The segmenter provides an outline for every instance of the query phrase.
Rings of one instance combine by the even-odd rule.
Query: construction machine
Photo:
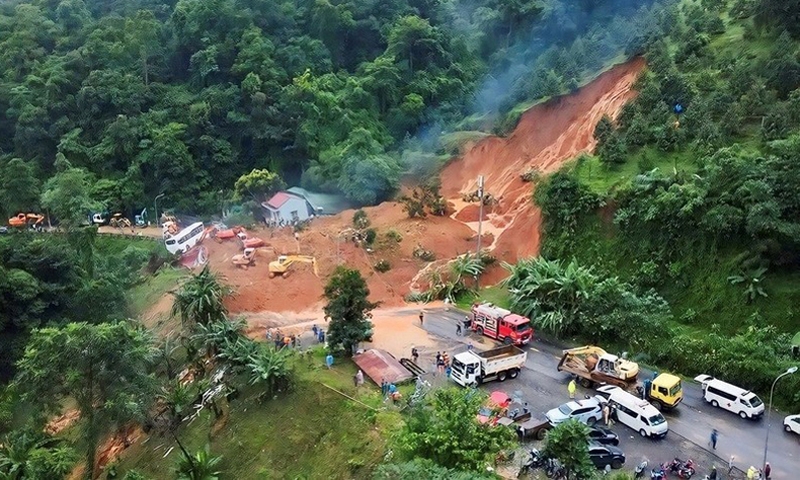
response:
[[[131,228],[132,225],[130,220],[122,215],[122,213],[114,213],[109,221],[109,225],[114,228],[121,228],[119,229],[127,228]]]
[[[258,250],[254,248],[245,248],[242,254],[238,254],[233,256],[231,260],[233,265],[245,269],[255,264],[255,258],[257,254]]]
[[[147,213],[147,209],[145,208],[137,215],[135,215],[135,225],[138,227],[143,228],[149,226],[149,223]]]
[[[557,367],[558,371],[568,372],[578,377],[578,382],[588,388],[598,384],[608,383],[625,389],[636,384],[639,368],[637,363],[608,353],[600,347],[594,346],[585,346],[576,348],[564,350],[562,358]]]
[[[43,222],[46,220],[44,215],[32,213],[20,213],[14,217],[13,217],[8,220],[8,226],[15,228],[28,228],[41,231],[44,227]]]
[[[285,278],[289,275],[289,267],[296,262],[310,263],[312,265],[315,276],[319,276],[315,257],[302,255],[280,255],[278,259],[269,263],[269,277],[273,278],[277,275],[281,276]]]

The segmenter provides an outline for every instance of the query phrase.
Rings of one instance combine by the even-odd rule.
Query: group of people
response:
[[[319,343],[324,343],[325,341],[325,333],[324,329],[320,328],[315,323],[312,327],[312,332]]]
[[[267,329],[266,336],[267,341],[272,341],[276,349],[288,347],[297,348],[300,344],[300,340],[298,336],[293,334],[292,335],[284,334],[278,329]]]
[[[387,382],[384,377],[381,382],[381,393],[384,400],[389,399],[396,401],[400,399],[401,395],[394,383]]]
[[[435,359],[436,368],[438,373],[445,373],[448,378],[450,375],[450,360],[449,355],[445,352],[437,352]]]

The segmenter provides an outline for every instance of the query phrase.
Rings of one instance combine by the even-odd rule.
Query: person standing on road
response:
[[[603,416],[605,425],[608,426],[609,424],[610,411],[610,407],[608,403],[603,404],[602,412]]]
[[[574,379],[574,378],[570,380],[570,381],[567,388],[568,388],[569,398],[574,400],[575,396],[576,388],[576,383]]]
[[[716,466],[712,465],[711,471],[707,478],[709,479],[707,480],[717,480],[717,473]]]
[[[456,335],[459,336],[463,335],[462,334],[462,326],[460,322],[458,323],[457,324],[456,331]]]
[[[766,462],[763,472],[763,476],[764,480],[770,480],[771,476],[771,467],[769,463],[770,462]]]
[[[416,364],[418,361],[419,355],[418,351],[416,347],[412,347],[411,352],[412,359]]]
[[[716,429],[712,429],[712,431],[710,437],[710,441],[709,443],[711,447],[712,447],[715,451],[718,438],[718,432]]]
[[[735,456],[733,455],[731,455],[729,460],[728,469],[728,476],[730,476],[732,471],[734,467],[734,462]]]
[[[424,311],[420,311],[419,316],[420,326],[422,326],[424,322]]]
[[[758,474],[758,470],[753,466],[752,466],[748,468],[747,473],[747,480],[754,480],[756,479]]]

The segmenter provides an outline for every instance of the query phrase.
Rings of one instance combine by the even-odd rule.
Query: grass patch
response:
[[[374,468],[383,461],[390,432],[396,430],[402,420],[398,411],[391,406],[384,408],[379,389],[369,381],[356,392],[352,379],[357,368],[348,360],[338,360],[331,372],[323,366],[324,353],[319,348],[308,360],[296,359],[295,363],[298,379],[295,390],[284,396],[259,402],[257,388],[246,388],[237,400],[232,401],[221,424],[213,425],[212,413],[204,411],[193,423],[181,427],[177,435],[190,451],[196,451],[208,443],[213,454],[222,456],[222,478],[296,479],[315,478],[369,478]],[[139,442],[127,451],[119,466],[119,472],[136,469],[153,478],[173,478],[172,470],[179,456],[177,447],[165,460],[161,457],[175,442],[167,438],[151,438],[147,443]],[[376,412],[356,403],[325,387],[323,383],[380,410]],[[406,396],[410,387],[400,388]]]
[[[473,295],[463,295],[457,298],[455,304],[461,309],[469,311],[474,302],[489,302],[502,308],[510,309],[510,298],[508,290],[504,287],[496,284],[495,286],[487,287],[481,290],[477,296]]]
[[[127,292],[130,314],[134,317],[139,317],[160,300],[166,293],[175,288],[179,281],[187,275],[186,271],[170,267],[165,267],[158,270],[154,275],[146,277],[146,279],[132,288]]]

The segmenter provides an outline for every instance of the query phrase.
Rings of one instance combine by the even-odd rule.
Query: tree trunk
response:
[[[92,480],[96,477],[94,475],[95,469],[97,436],[94,421],[94,415],[91,409],[88,412],[88,418],[86,418],[87,426],[86,443],[87,441],[86,462],[86,476],[87,480]]]
[[[143,73],[144,85],[148,87],[149,81],[149,76],[146,51],[143,49],[141,52],[141,56]]]

